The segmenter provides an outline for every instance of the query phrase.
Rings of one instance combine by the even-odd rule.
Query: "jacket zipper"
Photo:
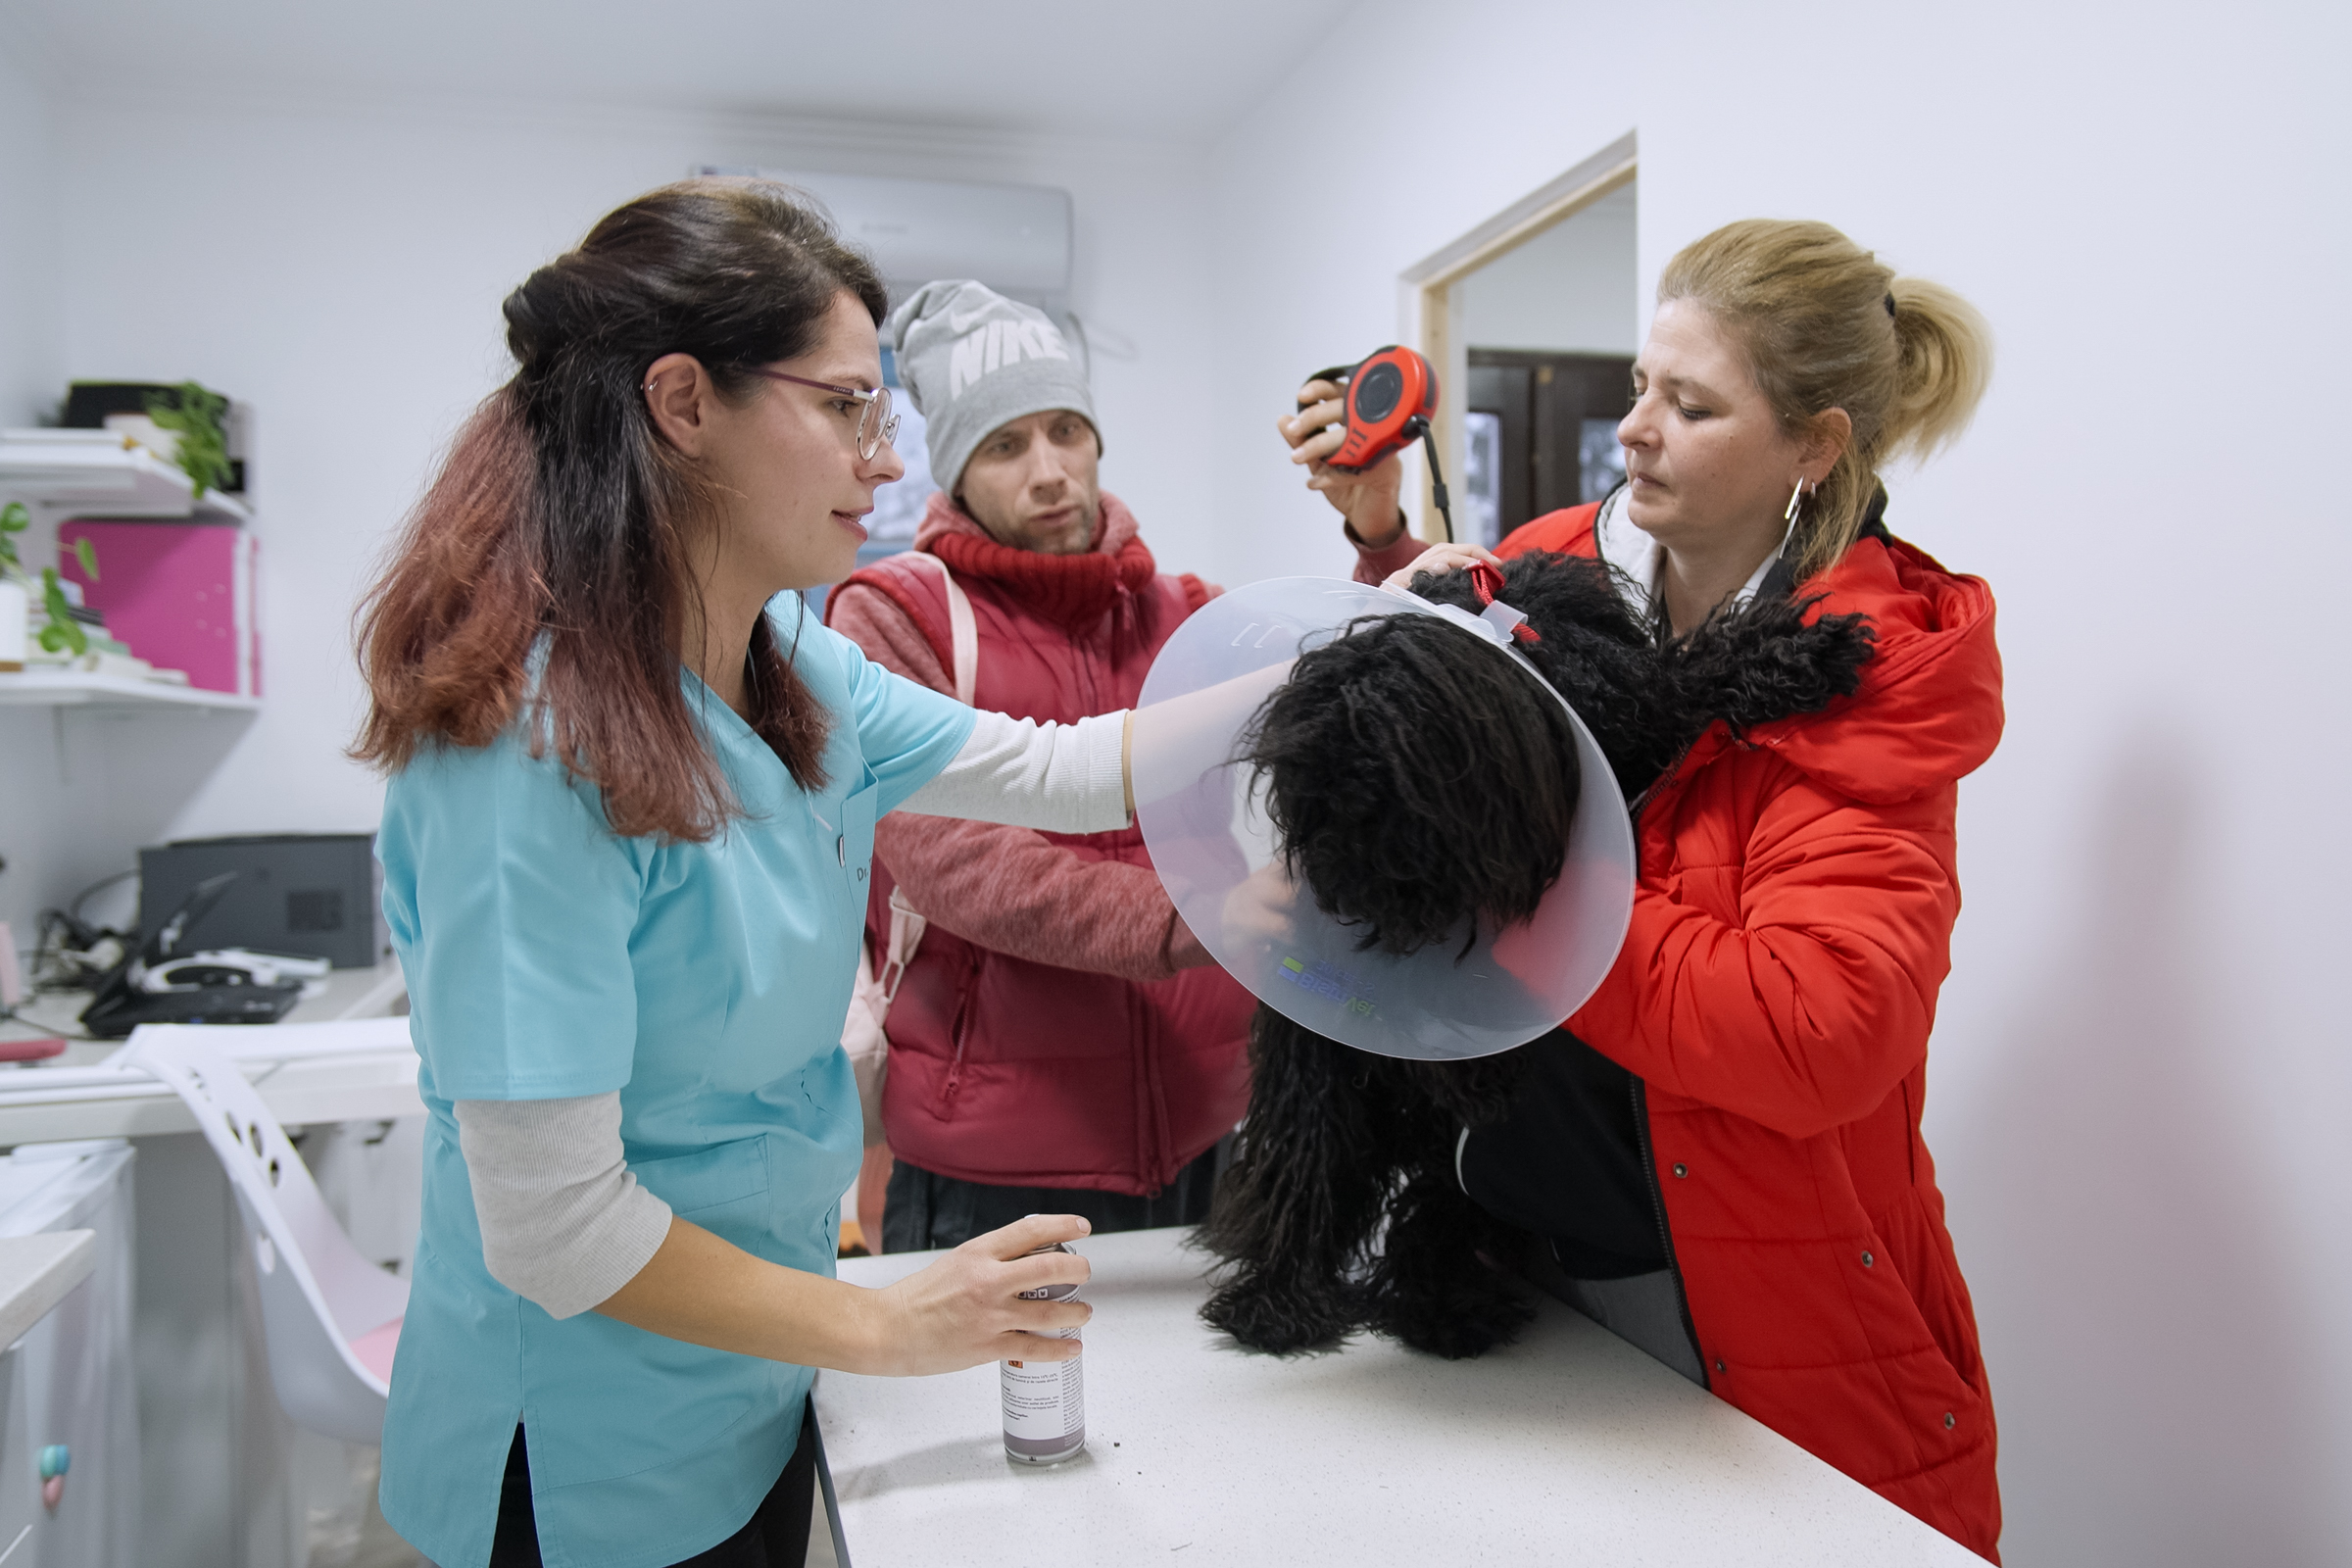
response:
[[[1661,1245],[1674,1289],[1680,1318],[1700,1373],[1701,1386],[1711,1390],[1710,1367],[1696,1335],[1667,1218],[1647,1125],[1644,1081],[1632,1075],[1630,1092],[1640,1149]]]
[[[969,1038],[970,990],[976,981],[978,960],[975,956],[965,978],[953,1026],[955,1046],[948,1074],[941,1093],[940,1120],[945,1121],[953,1118]]]
[[[1680,1319],[1700,1374],[1701,1386],[1711,1389],[1710,1367],[1696,1334],[1673,1242],[1647,1124],[1645,1083],[1641,1077],[1629,1073],[1630,1095],[1640,1153],[1663,1253],[1674,1289]],[[1642,812],[1660,793],[1676,785],[1681,769],[1701,737],[1694,737],[1679,754],[1673,764],[1628,808],[1639,845]]]
[[[956,1048],[942,1094],[942,1120],[952,1117],[955,1102],[959,1092],[961,1067],[964,1059],[966,1042],[963,1031],[958,1029]]]
[[[1628,814],[1638,836],[1641,818],[1645,808],[1662,794],[1680,786],[1682,769],[1698,745],[1712,729],[1711,725],[1685,743],[1673,760],[1647,786],[1627,805]]]
[[[1704,1388],[1712,1389],[1711,1368],[1697,1336],[1670,1229],[1647,1122],[1645,1082],[1637,1075],[1629,1074],[1630,1097],[1643,1173],[1652,1202],[1653,1217],[1674,1291],[1678,1313]],[[1685,765],[1713,725],[1687,741],[1667,767],[1627,806],[1636,838],[1638,858],[1642,814],[1660,796],[1680,786]]]
[[[1136,1042],[1132,1068],[1137,1086],[1138,1135],[1138,1177],[1149,1190],[1147,1198],[1157,1199],[1173,1172],[1162,1172],[1169,1151],[1164,1135],[1165,1105],[1157,1071],[1157,1040],[1141,998],[1131,991],[1127,996],[1131,1037]]]

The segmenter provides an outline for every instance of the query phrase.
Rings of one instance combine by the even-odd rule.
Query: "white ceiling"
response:
[[[941,0],[9,0],[14,33],[42,56],[51,80],[71,91],[151,87],[481,94],[515,98],[815,116],[1201,143],[1212,139],[1306,55],[1353,0],[1081,0],[1056,5]]]

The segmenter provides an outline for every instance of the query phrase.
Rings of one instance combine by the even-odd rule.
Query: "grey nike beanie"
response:
[[[1060,332],[1044,313],[968,279],[928,282],[890,314],[881,330],[882,343],[894,352],[898,377],[925,421],[932,477],[954,496],[970,455],[986,436],[1009,421],[1050,410],[1072,410],[1087,418],[1102,443],[1086,377]]]

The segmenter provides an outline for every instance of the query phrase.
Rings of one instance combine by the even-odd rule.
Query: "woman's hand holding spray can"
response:
[[[1049,1464],[1072,1457],[1085,1446],[1082,1357],[1076,1355],[1058,1362],[1007,1360],[1001,1363],[1004,1440],[1008,1458],[1024,1463]],[[1079,1285],[1061,1283],[1020,1293],[1021,1298],[1059,1301],[1077,1299]],[[1080,1330],[1076,1327],[1055,1331],[1055,1338],[1076,1339]],[[1072,1251],[1066,1245],[1055,1243],[1034,1252]]]

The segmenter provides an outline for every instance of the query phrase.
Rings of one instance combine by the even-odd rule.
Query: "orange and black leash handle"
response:
[[[1352,366],[1334,366],[1315,372],[1307,379],[1332,381],[1344,387],[1345,434],[1341,445],[1326,461],[1331,466],[1348,472],[1363,472],[1418,439],[1423,442],[1431,474],[1433,499],[1443,520],[1447,544],[1454,541],[1447,489],[1443,478],[1432,422],[1437,407],[1439,382],[1427,359],[1410,348],[1389,344]]]

